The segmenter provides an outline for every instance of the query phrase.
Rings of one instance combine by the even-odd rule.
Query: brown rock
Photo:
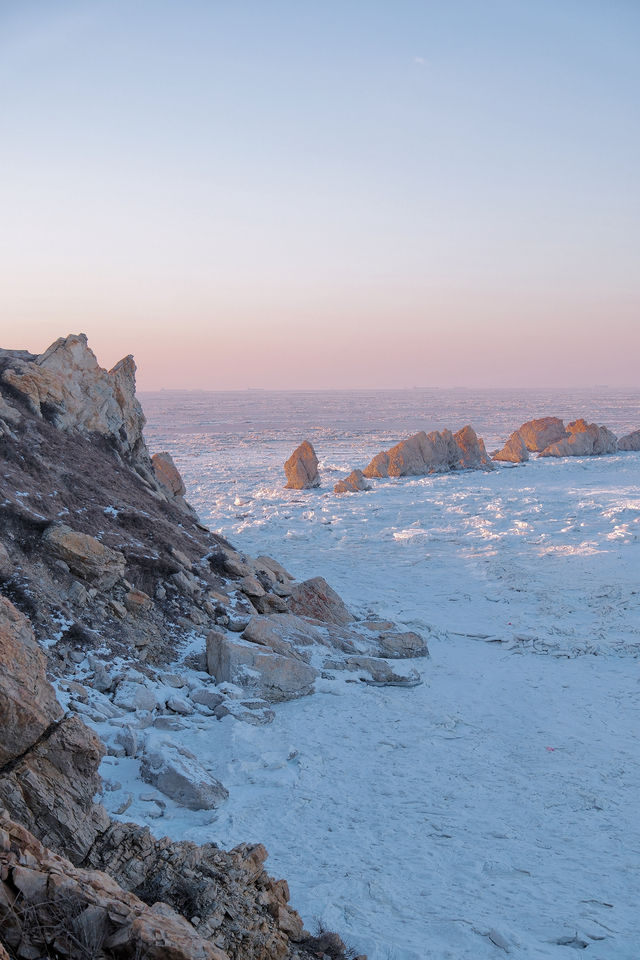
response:
[[[341,493],[365,491],[372,489],[367,483],[362,470],[356,469],[342,480],[337,482],[334,486],[334,493],[341,494]]]
[[[545,417],[531,420],[521,425],[518,431],[527,449],[531,452],[540,452],[552,443],[564,438],[566,434],[563,421],[556,417]]]
[[[366,477],[385,477],[420,476],[438,472],[446,472],[457,469],[476,469],[490,465],[482,439],[478,438],[472,427],[466,426],[454,435],[448,430],[432,432],[428,434],[422,431],[409,437],[387,451],[376,455],[363,472]]]
[[[340,597],[322,577],[317,577],[302,582],[293,586],[291,595],[288,602],[290,612],[302,617],[306,617],[343,626],[353,622],[355,618],[350,614],[346,606]]]
[[[318,473],[318,460],[313,447],[309,441],[305,440],[293,453],[285,463],[284,468],[287,480],[286,488],[293,489],[306,489],[319,486],[320,480]]]
[[[154,454],[151,459],[154,472],[157,480],[172,498],[185,496],[186,488],[183,479],[174,462],[170,454],[167,451]]]
[[[568,436],[549,445],[541,452],[541,456],[548,457],[588,456],[607,454],[616,452],[618,448],[617,440],[614,434],[605,427],[587,423],[584,419],[579,419],[570,423],[567,428]]]
[[[125,566],[125,558],[123,554],[108,547],[92,536],[78,532],[63,524],[52,524],[43,533],[43,543],[48,552],[53,556],[64,561],[74,573],[104,589],[108,589],[124,576]]]
[[[125,595],[124,604],[126,610],[135,616],[144,612],[152,607],[152,601],[148,594],[141,590],[133,589]]]
[[[456,466],[461,469],[477,469],[490,466],[490,462],[486,452],[484,441],[478,437],[472,426],[468,425],[455,433],[453,438],[459,450],[459,456]]]
[[[518,463],[529,461],[529,453],[525,444],[519,432],[515,431],[509,438],[501,450],[494,454],[493,459],[499,461]]]
[[[313,693],[313,683],[318,675],[317,670],[301,660],[277,654],[254,643],[233,639],[217,631],[211,631],[207,637],[207,660],[208,672],[216,678],[217,684],[226,681],[240,685],[260,697],[270,702],[279,702],[298,698]]]
[[[53,689],[46,678],[46,659],[35,639],[28,620],[4,597],[0,597],[0,767],[17,758],[33,745],[48,728],[62,717],[63,711],[56,699]]]

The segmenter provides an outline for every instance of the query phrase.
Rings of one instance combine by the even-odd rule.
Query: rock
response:
[[[305,440],[293,453],[285,463],[284,468],[287,481],[286,488],[293,489],[306,489],[320,486],[320,479],[318,473],[318,460],[313,447],[309,441]]]
[[[259,572],[261,568],[265,568],[272,572],[279,583],[284,584],[294,579],[292,575],[277,561],[270,557],[261,555],[255,561],[257,571]]]
[[[167,698],[166,704],[167,708],[175,713],[183,715],[189,715],[193,713],[193,708],[189,702],[183,698],[176,695],[173,695]]]
[[[521,425],[518,432],[528,451],[533,452],[540,452],[553,443],[565,437],[566,433],[563,421],[556,417],[545,417],[531,420]]]
[[[113,699],[113,703],[124,710],[132,711],[152,711],[160,705],[155,691],[147,682],[129,679],[124,679],[119,682]]]
[[[244,639],[261,646],[267,647],[277,653],[299,659],[308,659],[309,655],[306,651],[302,652],[296,649],[296,645],[307,647],[313,644],[322,644],[322,635],[318,629],[299,617],[292,614],[285,614],[273,616],[253,616],[250,620],[242,635]]]
[[[254,576],[249,575],[242,578],[237,587],[246,595],[251,598],[257,598],[264,597],[266,592],[259,580]]]
[[[48,552],[53,556],[64,561],[75,574],[103,589],[109,589],[124,575],[126,559],[123,554],[108,547],[92,536],[78,532],[63,524],[51,524],[43,533],[43,544]]]
[[[46,678],[46,658],[35,640],[29,622],[6,598],[0,595],[0,732],[0,769],[30,748],[45,732],[53,724],[63,716],[63,711],[56,699],[54,691]]]
[[[46,414],[60,429],[96,432],[114,439],[120,449],[136,458],[144,448],[142,432],[146,419],[135,396],[135,364],[131,356],[124,358],[109,373],[100,367],[83,334],[58,339],[41,355],[30,361],[16,357],[2,375],[3,380],[25,396],[32,410],[39,416]]]
[[[225,700],[224,696],[207,687],[197,687],[190,692],[190,698],[194,703],[213,711]]]
[[[129,757],[134,757],[138,754],[139,740],[137,730],[128,723],[118,731],[115,737],[115,742],[122,747],[125,755]]]
[[[150,735],[146,745],[140,772],[141,778],[181,805],[193,810],[214,809],[228,798],[228,792],[224,786],[204,769],[193,754],[169,740],[158,735]]]
[[[288,604],[290,612],[299,616],[304,616],[343,626],[353,622],[355,618],[350,614],[345,604],[339,596],[322,577],[316,577],[294,585]]]
[[[636,451],[640,450],[640,428],[623,436],[618,441],[618,450],[623,451]]]
[[[490,463],[482,439],[477,437],[472,427],[466,426],[454,435],[448,430],[432,432],[428,434],[422,431],[409,437],[388,450],[376,455],[363,472],[366,477],[385,477],[420,476],[436,472],[446,472],[458,469],[475,469],[488,467]]]
[[[183,497],[186,492],[186,488],[183,480],[170,454],[167,451],[154,454],[151,458],[152,467],[156,478],[162,487],[171,498]]]
[[[128,612],[135,616],[139,615],[150,609],[152,605],[152,601],[148,594],[141,590],[133,589],[126,594],[124,601],[124,606]]]
[[[412,631],[402,632],[395,632],[388,631],[379,634],[376,639],[379,646],[379,655],[388,658],[408,658],[429,657],[427,642],[424,638]]]
[[[13,564],[9,553],[3,543],[0,540],[0,578],[8,578],[11,574],[13,570]]]
[[[334,485],[334,493],[338,494],[352,492],[366,491],[371,489],[370,485],[366,483],[366,478],[361,470],[356,469],[345,478]]]
[[[540,456],[547,457],[589,456],[615,453],[618,448],[617,438],[608,428],[594,424],[587,424],[584,419],[579,419],[570,423],[567,428],[568,436],[550,444],[541,452]]]
[[[1,393],[0,395],[0,420],[12,426],[16,426],[21,422],[22,417],[19,411],[11,404],[7,400]]]
[[[220,683],[227,681],[245,688],[257,696],[271,703],[295,699],[313,692],[313,684],[319,672],[303,661],[274,653],[254,643],[230,638],[216,631],[211,631],[207,637],[207,661],[209,673]]]
[[[493,460],[506,462],[519,463],[525,462],[529,460],[529,453],[525,444],[519,432],[515,431],[510,436],[503,448],[493,455]]]

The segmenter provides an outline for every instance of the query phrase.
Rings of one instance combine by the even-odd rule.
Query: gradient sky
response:
[[[59,335],[84,330],[104,366],[133,351],[141,388],[190,387],[213,389],[357,387],[636,384],[640,346],[640,6],[639,0],[307,0],[73,0],[0,0],[0,345],[39,352]]]

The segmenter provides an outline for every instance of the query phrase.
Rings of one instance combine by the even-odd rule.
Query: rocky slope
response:
[[[105,372],[81,335],[59,340],[42,355],[0,350],[0,722],[5,736],[0,751],[1,852],[0,936],[14,956],[228,958],[232,960],[345,955],[338,936],[311,937],[288,902],[287,882],[272,880],[264,870],[265,848],[245,845],[229,852],[156,838],[145,828],[112,820],[94,798],[101,787],[98,768],[103,755],[135,757],[161,817],[165,797],[190,809],[210,809],[225,801],[227,790],[195,757],[164,738],[191,717],[211,726],[230,714],[237,722],[268,723],[276,702],[312,693],[315,677],[330,670],[348,670],[367,683],[413,685],[421,680],[415,671],[400,673],[387,661],[428,654],[424,639],[391,623],[356,622],[337,594],[320,577],[300,584],[272,557],[249,558],[201,525],[186,501],[180,475],[168,454],[150,456],[143,438],[144,416],[135,396],[135,367],[130,357]]]

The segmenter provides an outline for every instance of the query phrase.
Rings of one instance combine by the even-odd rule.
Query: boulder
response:
[[[75,574],[103,589],[109,589],[124,576],[126,562],[123,554],[106,546],[94,537],[74,530],[64,524],[51,524],[43,533],[43,545],[52,556],[64,561]]]
[[[21,755],[36,742],[49,727],[63,716],[63,711],[56,699],[54,691],[46,678],[46,659],[35,639],[28,620],[4,597],[0,595],[0,731],[0,768]]]
[[[334,493],[338,494],[352,492],[366,491],[371,489],[370,485],[366,483],[366,478],[361,470],[355,469],[345,478],[337,482],[334,486]]]
[[[294,585],[288,601],[288,607],[290,612],[300,617],[307,617],[321,621],[344,626],[354,621],[354,617],[350,614],[344,602],[322,577],[316,577]]]
[[[614,453],[618,448],[617,437],[606,427],[588,423],[583,419],[579,419],[570,423],[567,428],[568,436],[549,445],[541,452],[541,456],[548,457],[590,456]]]
[[[255,643],[228,637],[218,631],[211,631],[207,637],[207,664],[209,673],[216,678],[217,683],[230,682],[249,690],[252,694],[270,702],[278,702],[295,699],[313,692],[313,684],[318,674],[317,670],[301,660],[278,654]]]
[[[318,460],[313,447],[309,441],[305,440],[293,453],[285,463],[284,468],[287,481],[286,488],[293,489],[306,489],[319,486],[320,480],[318,473]]]
[[[141,765],[140,776],[146,782],[152,785],[179,804],[193,810],[214,809],[228,798],[228,792],[222,784],[208,773],[190,751],[161,736],[151,734],[147,741]]]
[[[167,451],[154,454],[151,459],[154,475],[161,486],[170,498],[183,497],[186,492],[186,487],[181,475],[176,466],[171,456]]]
[[[102,369],[88,345],[86,335],[80,334],[60,338],[43,353],[32,360],[23,359],[17,352],[2,376],[3,380],[24,396],[34,413],[52,420],[59,429],[96,432],[114,439],[120,449],[134,457],[146,450],[142,436],[145,419],[142,409],[135,396],[135,364],[131,355],[125,358],[109,371]]]
[[[525,444],[519,432],[515,431],[510,436],[503,448],[493,455],[493,460],[514,463],[521,463],[529,460],[529,453]]]
[[[449,430],[433,431],[427,435],[423,430],[402,441],[390,449],[375,456],[364,471],[364,477],[380,477],[421,476],[437,472],[446,472],[458,469],[474,469],[490,467],[490,463],[482,439],[478,438],[472,427],[466,426],[454,435]]]
[[[623,451],[640,451],[640,428],[623,436],[618,441],[618,450]]]
[[[540,452],[553,443],[565,437],[566,433],[563,421],[556,417],[544,417],[531,420],[521,425],[518,431],[528,451],[533,452]]]
[[[427,643],[423,637],[412,631],[385,631],[377,635],[377,640],[380,656],[393,659],[428,657],[429,653]]]
[[[284,584],[294,579],[293,577],[279,562],[268,556],[262,555],[256,558],[255,565],[257,572],[265,568],[272,572],[278,582]]]
[[[20,412],[11,404],[7,401],[5,397],[0,394],[0,420],[4,421],[12,426],[16,426],[22,419]]]
[[[459,450],[459,455],[456,467],[460,469],[479,469],[489,467],[490,463],[482,438],[479,438],[473,428],[469,424],[454,434],[453,438]]]
[[[287,656],[292,656],[299,659],[308,659],[308,652],[296,649],[297,645],[305,647],[315,644],[321,644],[323,639],[319,630],[311,624],[299,617],[292,614],[269,616],[253,616],[250,620],[242,635],[244,639],[256,644],[267,647],[277,653]]]

